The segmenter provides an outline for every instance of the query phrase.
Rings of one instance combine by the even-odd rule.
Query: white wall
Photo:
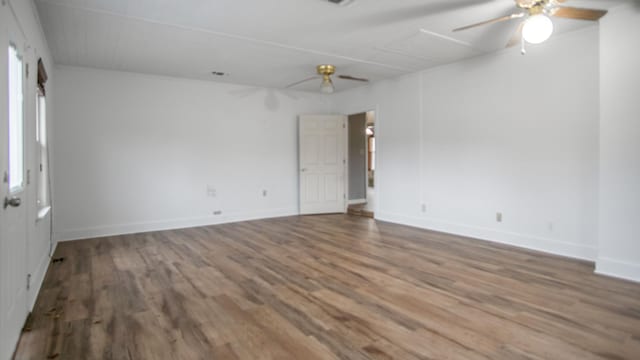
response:
[[[381,218],[382,213],[390,214],[407,213],[418,207],[419,182],[420,178],[418,155],[420,150],[419,141],[419,78],[418,74],[414,74],[385,81],[368,86],[340,93],[333,97],[333,105],[336,112],[351,114],[372,110],[376,110],[376,167],[375,180],[376,192],[375,213],[377,218]]]
[[[527,56],[521,56],[517,48],[452,64],[346,92],[334,97],[336,111],[348,113],[377,107],[377,195],[376,218],[537,249],[584,259],[595,259],[597,238],[598,120],[598,28],[591,28],[555,37],[543,45],[530,47]],[[503,222],[496,222],[496,212],[503,213]]]
[[[297,154],[297,115],[304,113],[327,113],[327,96],[298,93],[284,93],[271,90],[216,83],[137,74],[76,68],[61,67],[56,69],[56,122],[53,132],[56,146],[53,155],[55,167],[54,193],[56,200],[55,234],[61,240],[208,224],[246,219],[298,214]],[[216,197],[207,197],[207,185],[216,189]],[[215,210],[221,210],[223,215],[213,216]],[[262,190],[267,190],[267,196],[263,198]]]
[[[602,36],[596,26],[554,37],[544,45],[532,46],[524,57],[514,48],[325,97],[299,93],[296,100],[271,90],[170,78],[76,68],[58,68],[54,159],[57,238],[68,239],[205,224],[297,213],[296,114],[332,111],[349,114],[375,109],[377,113],[377,218],[536,249],[598,262],[600,272],[637,279],[637,228],[633,224],[638,213],[637,161],[637,129],[631,119],[639,112],[633,99],[621,105],[620,100],[638,92],[633,78],[638,52],[632,45],[634,32],[622,31],[637,25],[637,18],[612,12],[604,19]],[[218,191],[215,198],[207,197],[208,183]],[[496,211],[503,214],[503,222],[495,222]],[[211,215],[214,210],[224,211],[221,216]]]
[[[600,177],[599,248],[597,264],[597,272],[640,281],[640,73],[638,69],[640,62],[640,48],[637,43],[640,32],[640,4],[619,7],[612,10],[601,20],[600,85],[601,106],[600,111]]]
[[[0,39],[7,39],[7,33],[12,32],[24,37],[25,41],[24,62],[29,64],[30,75],[25,87],[25,168],[31,170],[31,183],[27,185],[22,201],[21,207],[12,211],[22,211],[27,220],[26,239],[7,238],[4,229],[0,229],[0,235],[3,249],[7,247],[9,241],[17,241],[25,243],[26,251],[26,259],[23,254],[2,254],[9,256],[18,257],[18,261],[26,263],[26,272],[31,275],[31,286],[27,293],[26,311],[30,311],[33,307],[49,263],[50,247],[56,244],[50,244],[49,230],[50,226],[50,215],[37,221],[36,191],[37,187],[35,177],[39,162],[35,137],[35,107],[37,59],[42,58],[49,75],[49,80],[46,85],[47,91],[48,119],[50,123],[54,122],[52,101],[54,94],[53,86],[54,82],[53,63],[38,17],[35,7],[31,0],[12,0],[0,5],[0,18],[4,19],[15,18],[18,25],[10,29],[6,26],[9,21],[1,23],[0,29],[3,33]],[[7,310],[5,302],[0,303],[1,323],[0,359],[9,358],[13,352],[21,328],[6,328],[4,322],[4,316]],[[6,100],[8,85],[6,81],[7,77],[3,74],[0,83],[0,97]],[[26,275],[18,272],[10,276],[16,276],[26,286]],[[1,282],[0,292],[4,301],[7,290],[5,282]],[[7,140],[3,134],[0,142],[4,147]],[[3,44],[2,54],[6,57],[6,48],[7,44]],[[3,114],[0,119],[6,122],[5,111],[3,107]],[[7,64],[3,58],[2,64]]]

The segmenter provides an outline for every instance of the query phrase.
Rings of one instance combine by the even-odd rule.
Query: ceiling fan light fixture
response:
[[[550,37],[553,32],[553,24],[550,18],[543,14],[537,14],[531,16],[526,20],[522,29],[522,35],[525,41],[531,44],[539,44],[545,41]]]
[[[320,89],[320,90],[322,93],[329,94],[333,93],[335,89],[334,88],[332,81],[329,76],[324,75],[322,83]]]

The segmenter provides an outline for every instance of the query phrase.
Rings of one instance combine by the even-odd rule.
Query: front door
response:
[[[299,166],[300,214],[345,213],[345,151],[346,115],[302,115],[299,120]]]
[[[27,208],[23,203],[26,191],[25,146],[24,93],[26,94],[24,55],[25,42],[10,11],[5,6],[0,13],[0,82],[3,86],[0,90],[0,170],[0,313],[2,327],[0,335],[1,340],[0,357],[4,359],[11,356],[27,315],[27,237],[26,230]]]

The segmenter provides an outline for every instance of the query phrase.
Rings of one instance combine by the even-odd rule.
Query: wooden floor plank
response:
[[[50,265],[30,321],[30,331],[22,333],[15,359],[409,359],[640,359],[640,284],[594,275],[593,264],[514,247],[346,215],[292,217],[59,243],[55,256],[65,259]]]

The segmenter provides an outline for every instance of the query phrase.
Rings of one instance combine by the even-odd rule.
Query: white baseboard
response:
[[[347,201],[349,205],[362,204],[366,203],[368,201],[365,199],[352,199]]]
[[[385,221],[432,230],[530,249],[568,257],[592,261],[596,260],[597,251],[596,247],[515,233],[444,222],[436,219],[413,217],[389,213],[379,212],[374,215],[377,220]],[[194,227],[261,219],[299,215],[298,208],[281,208],[249,213],[241,213],[213,216],[125,224],[59,231],[54,233],[55,241],[66,241],[127,234]],[[640,282],[640,265],[636,264],[623,262],[607,258],[597,258],[595,273]],[[41,285],[48,263],[48,256],[38,270],[37,284]]]
[[[412,217],[388,213],[377,213],[374,214],[376,219],[431,230],[479,239],[494,242],[511,245],[533,250],[540,251],[562,256],[592,261],[596,260],[597,250],[595,247],[532,236],[528,235],[501,231],[458,224],[447,223],[436,219]]]
[[[54,232],[55,241],[67,241],[128,234],[177,229],[212,225],[252,220],[299,215],[298,208],[281,208],[255,212],[223,214],[216,216],[211,216],[177,219],[173,219],[145,222],[113,225],[87,228],[63,230]]]
[[[596,261],[596,266],[595,273],[608,276],[619,278],[636,282],[640,282],[640,264],[626,262],[603,257],[599,257]]]

